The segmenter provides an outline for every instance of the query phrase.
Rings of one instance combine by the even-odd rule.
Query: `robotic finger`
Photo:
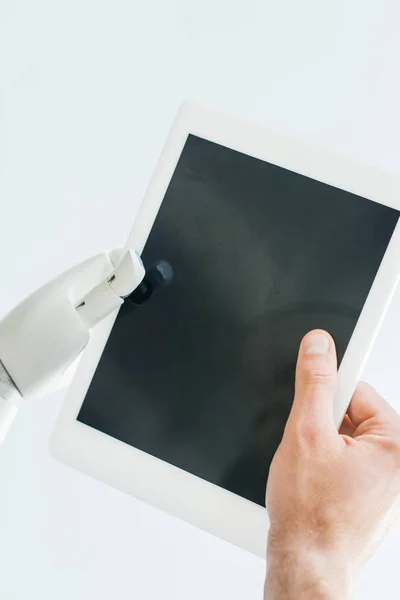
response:
[[[16,415],[22,399],[42,396],[54,388],[68,368],[74,363],[89,341],[91,329],[118,308],[127,299],[135,308],[149,299],[156,290],[169,284],[173,276],[172,267],[165,261],[158,261],[146,272],[140,257],[135,251],[128,249],[116,249],[83,262],[49,282],[22,302],[0,322],[0,443],[4,438]]]

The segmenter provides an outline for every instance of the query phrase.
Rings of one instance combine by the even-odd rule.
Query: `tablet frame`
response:
[[[116,317],[114,313],[93,331],[59,415],[50,442],[50,452],[53,457],[137,498],[261,557],[265,556],[268,517],[264,508],[77,421],[77,417]],[[189,134],[195,135],[358,195],[384,205],[400,210],[400,176],[357,162],[328,150],[263,129],[253,124],[233,118],[193,103],[186,103],[181,108],[171,130],[127,242],[127,246],[141,252],[145,244]],[[334,411],[335,423],[339,425],[358,381],[396,287],[400,270],[400,226],[398,222],[339,369],[339,382]]]

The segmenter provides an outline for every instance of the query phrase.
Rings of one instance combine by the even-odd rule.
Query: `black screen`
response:
[[[155,293],[148,302],[135,309],[127,300],[121,309],[78,417],[81,422],[264,506],[265,488],[270,462],[279,443],[292,402],[294,371],[299,341],[312,328],[325,328],[333,334],[341,360],[396,224],[398,211],[197,137],[189,136],[142,255],[146,269],[159,259],[167,260],[175,271],[171,285]]]

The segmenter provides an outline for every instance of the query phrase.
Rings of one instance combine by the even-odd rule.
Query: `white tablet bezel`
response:
[[[112,315],[93,331],[91,339],[83,354],[77,373],[68,392],[51,438],[50,449],[52,456],[92,476],[259,556],[264,556],[268,523],[266,509],[115,439],[76,420],[79,411],[112,327],[116,315]],[[136,219],[127,245],[141,252],[144,246],[188,136],[193,134],[391,207],[400,210],[400,177],[356,162],[334,153],[285,136],[275,134],[249,123],[228,117],[218,112],[189,103],[180,109]],[[400,227],[398,223],[374,282],[339,370],[339,385],[335,406],[335,419],[338,424],[346,410],[398,281],[400,266]]]

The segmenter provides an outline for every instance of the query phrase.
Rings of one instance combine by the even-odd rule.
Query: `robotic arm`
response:
[[[133,303],[137,305],[148,299],[154,289],[170,281],[172,277],[172,268],[162,260],[146,274],[142,261],[137,253],[129,249],[117,249],[96,256],[81,263],[52,280],[23,301],[0,322],[0,444],[10,428],[23,398],[42,396],[52,389],[82,352],[89,340],[91,329],[115,310],[130,296]]]

